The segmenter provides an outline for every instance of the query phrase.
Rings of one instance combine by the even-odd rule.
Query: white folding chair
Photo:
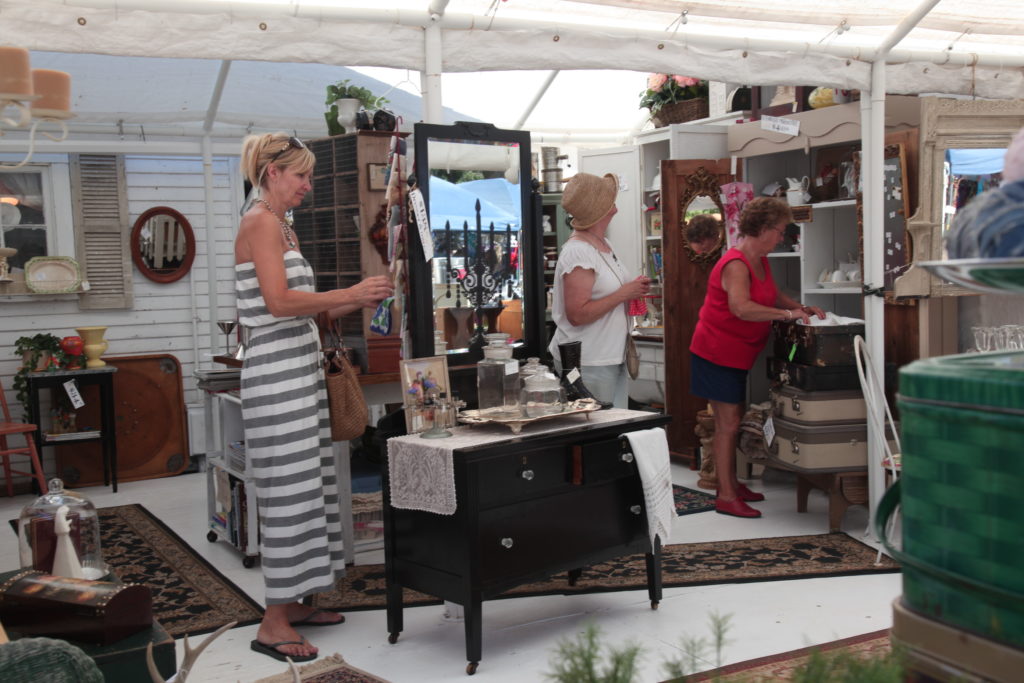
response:
[[[879,440],[883,457],[881,464],[894,482],[898,479],[901,467],[901,446],[898,431],[885,395],[885,388],[872,361],[864,339],[859,335],[854,338],[855,356],[859,380],[866,404],[868,419],[873,432]],[[896,449],[892,449],[886,434],[886,425],[890,429]],[[891,528],[897,520],[895,513],[889,521],[890,529],[887,535],[892,539]],[[884,421],[877,410],[879,405],[884,406]],[[881,557],[881,550],[879,550],[877,562]]]

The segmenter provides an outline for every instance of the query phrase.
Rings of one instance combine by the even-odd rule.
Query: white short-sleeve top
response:
[[[582,341],[582,365],[616,365],[623,362],[628,324],[626,304],[614,308],[601,318],[586,325],[577,326],[570,324],[565,311],[563,278],[577,268],[589,269],[597,274],[590,299],[600,299],[613,293],[631,278],[627,270],[615,257],[613,253],[601,253],[591,244],[578,239],[568,239],[561,248],[555,271],[552,301],[552,318],[556,326],[556,330],[549,345],[549,350],[554,358],[559,358],[558,344],[576,341]]]

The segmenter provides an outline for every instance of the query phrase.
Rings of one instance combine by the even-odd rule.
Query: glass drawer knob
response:
[[[634,505],[630,507],[630,512],[635,515],[640,515],[642,511],[642,506],[638,505]]]
[[[633,453],[627,452],[622,454],[621,458],[622,462],[631,463],[635,460]]]
[[[524,469],[521,473],[521,477],[525,480],[530,481],[534,479],[535,474],[532,469]]]
[[[511,548],[513,545],[513,539],[509,537],[505,537],[500,540],[500,544],[507,549]]]

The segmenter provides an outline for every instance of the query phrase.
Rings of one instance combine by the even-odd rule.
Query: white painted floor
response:
[[[483,654],[474,682],[518,683],[545,680],[558,640],[576,637],[589,621],[598,625],[607,644],[639,643],[644,647],[637,682],[665,681],[663,662],[681,657],[683,637],[709,637],[708,615],[716,611],[732,618],[722,665],[891,627],[891,603],[901,592],[900,574],[889,574],[665,589],[659,610],[651,611],[645,590],[566,597],[558,596],[496,600],[484,603]],[[339,653],[351,664],[395,683],[466,680],[463,623],[445,620],[441,605],[405,609],[405,629],[395,646],[388,643],[384,610],[347,613],[347,622],[336,628],[305,628],[304,633],[324,654]],[[243,569],[238,553],[224,543],[206,541],[205,474],[191,474],[178,477],[120,484],[117,495],[102,487],[78,489],[99,507],[140,502],[172,528],[236,584],[262,603],[262,580],[259,568]],[[785,473],[769,470],[763,478],[750,482],[751,488],[765,492],[768,500],[754,505],[765,513],[761,519],[744,520],[708,512],[676,517],[671,543],[823,533],[827,531],[826,499],[822,493],[812,491],[808,514],[796,513],[795,481]],[[286,670],[284,665],[249,650],[256,625],[231,630],[209,647],[188,679],[197,683],[251,681]],[[0,570],[18,569],[17,537],[9,531],[0,533]],[[867,509],[853,506],[846,514],[842,530],[864,541]],[[34,497],[26,495],[0,499],[0,520],[14,519]],[[672,477],[677,484],[696,488],[697,472],[675,464]],[[383,551],[359,554],[356,563],[383,563]],[[716,667],[713,656],[701,669]],[[178,643],[179,661],[184,648]]]

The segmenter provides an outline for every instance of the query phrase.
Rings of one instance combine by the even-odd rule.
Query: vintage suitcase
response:
[[[915,361],[900,370],[901,391],[898,402],[901,415],[902,466],[900,500],[903,552],[907,559],[902,565],[904,604],[927,617],[1024,650],[1024,574],[1020,564],[1024,553],[1024,519],[1019,498],[1024,487],[1024,459],[1020,456],[1024,437],[1024,351],[1006,351],[945,356]]]
[[[0,618],[5,626],[16,630],[23,636],[37,636],[61,638],[83,642],[108,645],[151,627],[153,622],[151,589],[141,584],[123,584],[55,576],[34,570],[24,570],[9,576],[0,584]]]
[[[770,387],[769,392],[774,417],[802,423],[829,423],[833,424],[863,422],[867,420],[866,405],[862,392],[858,390],[818,391],[806,391],[790,386],[783,385]]]
[[[770,355],[767,359],[766,368],[769,379],[808,391],[855,390],[861,389],[855,365],[821,367],[788,361],[784,358]]]
[[[861,323],[842,325],[813,326],[791,322],[773,321],[772,326],[774,355],[789,361],[821,367],[836,366],[855,366],[856,362],[854,354],[854,337],[858,335],[864,337],[865,325]]]
[[[791,466],[800,470],[829,471],[835,472],[862,469],[867,467],[867,423],[829,424],[818,425],[801,423],[780,418],[773,418],[776,435],[770,448],[771,456],[783,466]]]

